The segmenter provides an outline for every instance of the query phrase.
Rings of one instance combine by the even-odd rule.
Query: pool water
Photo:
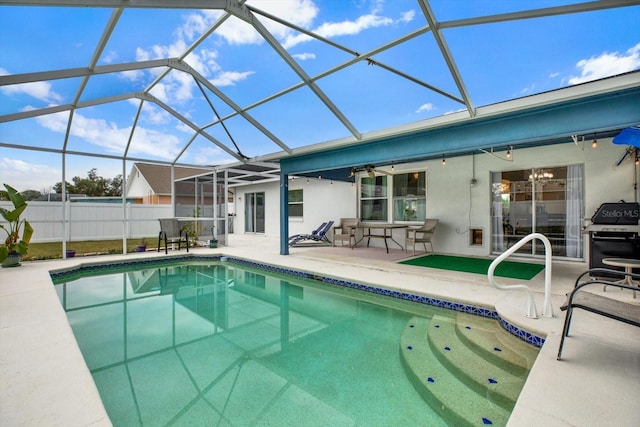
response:
[[[400,338],[416,343],[414,324],[426,323],[436,315],[439,324],[455,322],[458,312],[385,297],[231,263],[213,261],[170,264],[53,280],[86,362],[92,374],[110,418],[115,426],[207,425],[232,426],[292,425],[299,426],[396,426],[400,425],[443,426],[452,420],[425,393],[431,393],[420,382],[423,356],[416,350],[408,355]],[[495,406],[484,399],[473,418],[503,425],[507,419],[486,418],[484,406]]]

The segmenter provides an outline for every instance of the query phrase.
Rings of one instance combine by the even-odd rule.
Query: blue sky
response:
[[[464,105],[379,66],[360,62],[323,76],[328,71],[355,58],[353,52],[366,53],[428,25],[417,0],[255,0],[247,3],[335,42],[348,49],[348,53],[262,17],[258,18],[309,77],[317,77],[316,86],[338,108],[357,131],[363,133],[427,119],[464,109]],[[477,107],[572,85],[640,68],[640,5],[592,12],[445,29],[442,33],[457,65],[473,106]],[[144,103],[135,132],[131,133],[139,103],[137,98],[76,109],[67,144],[69,151],[120,157],[131,138],[128,156],[192,164],[224,164],[236,159],[203,137],[153,103]],[[101,8],[2,6],[0,10],[0,76],[87,67],[113,10]],[[251,26],[232,16],[184,59],[187,63],[242,109],[298,84],[302,80]],[[98,60],[98,66],[177,57],[221,16],[221,11],[125,9]],[[59,154],[9,148],[16,145],[61,150],[67,133],[68,111],[0,124],[0,180],[21,189],[45,190],[61,179],[62,160]],[[295,148],[351,136],[350,131],[307,86],[250,109],[248,113],[288,147]],[[431,32],[426,32],[372,56],[374,60],[459,98],[460,94]],[[0,116],[74,102],[81,81],[80,77],[15,85],[0,86]],[[215,121],[215,114],[190,74],[173,70],[151,90],[151,94],[200,127]],[[569,1],[434,0],[429,3],[438,22],[576,3]],[[165,69],[157,68],[93,76],[80,95],[81,102],[145,90]],[[249,158],[281,151],[280,147],[238,115],[225,121],[233,142],[219,124],[206,129],[210,135],[235,152],[234,141]],[[110,177],[122,173],[122,160],[71,155],[67,156],[67,180],[96,166],[100,175]],[[225,118],[234,110],[221,99],[205,88],[217,114]]]

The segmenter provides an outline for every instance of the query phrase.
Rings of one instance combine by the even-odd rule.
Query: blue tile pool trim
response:
[[[480,307],[464,303],[440,299],[423,295],[417,295],[403,291],[382,288],[367,284],[322,275],[315,273],[262,263],[246,259],[222,255],[190,255],[185,255],[162,258],[141,259],[98,263],[82,264],[65,269],[50,271],[50,275],[54,281],[59,281],[68,276],[95,271],[181,262],[196,261],[224,261],[277,273],[288,275],[379,295],[447,309],[497,320],[505,330],[529,344],[539,348],[544,344],[545,338],[536,335],[508,322],[499,316],[497,311],[484,307]]]

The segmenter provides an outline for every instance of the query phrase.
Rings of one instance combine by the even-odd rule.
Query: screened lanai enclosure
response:
[[[109,218],[79,219],[80,203],[69,203],[58,208],[32,206],[50,215],[36,231],[35,240],[74,240],[87,231],[73,231],[71,223],[90,229],[91,222],[107,223],[124,240],[157,231],[157,217],[191,218],[196,236],[223,239],[231,229],[233,188],[290,176],[330,176],[334,179],[353,180],[348,171],[420,160],[565,142],[576,134],[604,134],[634,123],[583,118],[574,122],[576,130],[525,125],[528,135],[509,133],[510,141],[488,133],[465,140],[420,139],[417,154],[397,151],[397,138],[430,130],[445,133],[494,117],[548,107],[557,101],[554,91],[574,88],[565,100],[597,96],[602,99],[639,86],[640,50],[637,28],[640,11],[638,1],[620,0],[583,2],[567,0],[524,2],[413,0],[338,2],[331,0],[187,0],[176,2],[161,0],[0,0],[0,179],[22,191],[32,189],[45,193],[57,182],[68,182],[92,168],[107,176],[122,175],[124,191],[136,161],[172,167],[199,167],[211,172],[173,180],[170,202],[145,208],[132,204],[126,190],[117,204],[97,211],[115,211]],[[508,202],[500,192],[501,211],[493,216],[494,223],[505,221],[503,241],[509,243],[509,225],[520,231],[529,230],[521,197],[545,200],[554,197],[551,190],[515,190],[519,178],[507,175],[495,178],[494,184],[513,181]],[[243,202],[245,228],[260,233],[260,199]],[[557,229],[555,211],[546,217],[550,233]],[[555,200],[555,209],[569,209],[567,200]],[[72,200],[64,185],[59,200]],[[543,213],[538,213],[537,224],[543,224]],[[280,207],[288,205],[284,191]],[[558,246],[558,254],[571,250]]]

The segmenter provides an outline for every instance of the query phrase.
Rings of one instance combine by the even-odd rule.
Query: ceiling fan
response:
[[[389,172],[384,170],[378,169],[376,169],[374,165],[369,164],[361,167],[354,167],[352,168],[349,176],[351,177],[353,176],[358,172],[366,172],[370,178],[373,178],[377,175],[375,174],[378,173],[391,176],[393,174]]]

